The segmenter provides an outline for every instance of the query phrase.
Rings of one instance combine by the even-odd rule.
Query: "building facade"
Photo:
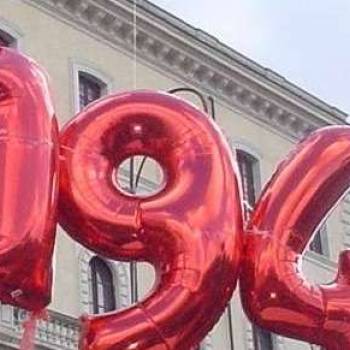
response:
[[[329,124],[345,124],[346,114],[326,104],[272,71],[243,56],[206,33],[192,27],[146,0],[136,0],[137,12],[135,16],[135,4],[129,0],[6,0],[1,2],[0,17],[0,45],[14,47],[38,61],[49,72],[58,118],[61,126],[89,103],[107,94],[124,90],[145,88],[166,91],[176,88],[186,88],[191,91],[179,91],[178,94],[201,108],[205,107],[223,131],[237,157],[243,181],[244,201],[247,217],[263,185],[270,177],[278,162],[283,159],[296,142],[313,130]],[[49,319],[40,321],[36,336],[38,349],[76,349],[79,330],[77,319],[83,312],[98,313],[124,308],[143,297],[151,288],[153,281],[153,269],[145,264],[133,264],[109,261],[94,254],[73,241],[59,227],[54,258],[55,272],[53,300],[49,308]],[[318,349],[318,347],[277,336],[251,325],[243,314],[237,290],[223,317],[199,348],[203,350],[291,350]],[[350,245],[350,198],[345,197],[318,231],[304,259],[304,271],[312,282],[329,282],[335,275],[339,251]],[[125,164],[115,176],[125,191],[146,194],[156,190],[161,181],[161,170],[151,161],[136,157]],[[3,304],[0,309],[0,349],[18,349],[25,312]]]

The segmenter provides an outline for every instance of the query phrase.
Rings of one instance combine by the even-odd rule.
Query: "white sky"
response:
[[[328,103],[350,113],[350,0],[199,0],[151,0],[156,4],[181,18],[192,25],[208,32],[227,44],[261,64],[272,69],[311,93],[319,97]]]

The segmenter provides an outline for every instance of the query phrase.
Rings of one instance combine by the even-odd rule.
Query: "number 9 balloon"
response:
[[[275,333],[324,346],[327,350],[350,349],[350,251],[345,251],[340,255],[338,274],[334,283],[326,286],[309,284],[301,272],[301,255],[306,248],[319,224],[332,207],[336,204],[350,185],[350,127],[329,127],[314,133],[298,146],[280,166],[264,190],[258,202],[246,232],[246,243],[240,282],[242,299],[245,310],[253,322]]]
[[[31,60],[9,49],[0,48],[0,300],[32,311],[37,311],[43,308],[49,303],[51,296],[52,272],[51,263],[55,236],[56,218],[58,154],[58,130],[48,86],[47,77],[41,68]]]
[[[179,99],[166,94],[143,91],[117,95],[106,98],[90,106],[65,127],[61,134],[60,222],[73,238],[98,254],[114,259],[129,261],[148,261],[155,267],[157,279],[154,289],[146,299],[126,310],[100,315],[83,317],[83,333],[80,347],[85,350],[147,350],[176,349],[187,350],[199,343],[216,323],[231,298],[236,282],[240,260],[242,226],[241,203],[237,178],[237,167],[233,164],[228,147],[221,133],[208,118],[195,108]],[[162,166],[166,179],[164,187],[159,193],[145,198],[133,197],[121,191],[113,179],[116,170],[123,160],[136,155],[146,155],[156,160]]]

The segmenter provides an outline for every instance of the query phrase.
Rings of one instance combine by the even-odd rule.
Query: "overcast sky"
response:
[[[350,114],[350,0],[197,0],[151,0],[156,4],[181,18],[196,27],[203,29],[240,52],[255,60],[262,65],[271,68],[293,82],[332,105]]]

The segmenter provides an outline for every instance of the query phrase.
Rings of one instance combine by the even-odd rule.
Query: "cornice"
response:
[[[259,65],[221,43],[209,35],[192,27],[147,1],[138,0],[137,27],[137,48],[139,58],[176,77],[188,85],[192,85],[243,112],[248,116],[280,132],[292,139],[299,139],[315,129],[330,124],[344,124],[347,115],[305,92],[274,72]],[[133,4],[131,0],[24,0],[36,5],[95,36],[102,38],[110,43],[131,53],[133,49]]]

